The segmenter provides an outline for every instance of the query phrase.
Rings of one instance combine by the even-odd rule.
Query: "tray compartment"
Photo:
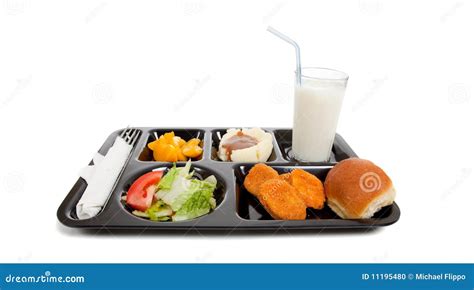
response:
[[[231,127],[227,128],[217,129],[211,131],[211,159],[215,161],[228,163],[233,164],[235,164],[235,162],[229,161],[223,161],[219,159],[218,154],[219,144],[221,140],[223,135],[226,134],[227,130],[231,128],[235,128],[240,129],[243,127]],[[266,162],[273,162],[277,160],[278,158],[277,149],[277,145],[273,131],[268,129],[262,128],[263,130],[272,135],[273,143],[273,149],[271,154]]]
[[[292,150],[292,129],[275,129],[274,134],[278,148],[279,148],[282,155],[283,159],[287,161],[292,162],[303,164],[325,164],[325,162],[314,163],[306,162],[300,162],[295,159]],[[342,138],[340,135],[336,134],[330,158],[329,163],[334,164],[350,157],[355,157],[357,156]]]
[[[194,176],[198,179],[202,180],[206,178],[211,175],[215,176],[217,180],[217,184],[216,188],[214,192],[214,197],[216,200],[216,208],[210,212],[205,216],[211,215],[217,210],[218,210],[225,198],[227,190],[224,179],[216,172],[207,168],[192,165],[191,171],[194,171]],[[129,213],[135,218],[148,220],[148,219],[136,216],[132,214],[133,209],[126,204],[126,203],[121,197],[125,196],[130,187],[132,183],[142,175],[155,169],[164,170],[165,174],[170,170],[171,166],[159,166],[155,168],[149,168],[145,169],[138,167],[133,174],[128,177],[126,181],[122,185],[120,191],[120,201],[124,209]],[[161,222],[159,221],[152,221],[158,223],[170,223],[170,221]],[[181,164],[176,167],[183,167]],[[196,218],[197,219],[201,218],[204,216]]]
[[[236,195],[237,213],[242,219],[259,221],[264,220],[274,220],[266,211],[255,196],[248,192],[243,185],[244,180],[253,165],[245,165],[237,165],[234,170],[236,181]],[[332,165],[312,166],[298,166],[276,165],[271,167],[275,169],[280,174],[289,172],[296,168],[302,169],[318,177],[323,183],[329,171],[333,166]],[[326,204],[323,209],[319,210],[308,208],[307,211],[306,221],[311,220],[326,220],[330,219],[335,220],[341,220]],[[376,213],[373,218],[366,220],[383,219],[389,217],[391,214],[392,208],[391,206],[387,206]]]
[[[175,129],[172,128],[168,129],[154,129],[149,131],[146,137],[146,141],[140,143],[141,147],[141,151],[138,157],[138,161],[149,162],[162,162],[160,161],[155,161],[153,157],[153,151],[148,148],[147,144],[154,141],[162,135],[168,132],[174,131],[175,135],[180,137],[187,141],[193,138],[197,138],[201,140],[201,147],[205,148],[204,147],[205,139],[205,130],[197,129],[189,129],[179,128]],[[205,152],[197,158],[192,158],[191,161],[198,161],[202,159]],[[185,163],[185,161],[180,161],[176,163]]]

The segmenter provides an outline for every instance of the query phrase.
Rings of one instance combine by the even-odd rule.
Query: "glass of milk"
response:
[[[338,120],[348,79],[348,75],[343,72],[325,68],[308,67],[302,68],[301,79],[301,85],[296,82],[295,89],[294,109],[293,138],[292,150],[294,156],[298,161],[313,162],[325,162],[329,161],[333,143],[335,137]]]

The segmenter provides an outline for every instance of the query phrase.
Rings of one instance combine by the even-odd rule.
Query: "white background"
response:
[[[473,3],[468,1],[210,1],[190,0],[166,1],[57,1],[1,0],[0,15],[0,218],[2,234],[0,262],[472,262],[473,196],[473,115]],[[350,78],[338,130],[358,154],[379,164],[392,178],[398,192],[397,201],[403,211],[399,223],[371,233],[289,233],[241,235],[177,234],[115,235],[104,233],[93,235],[61,226],[56,219],[56,209],[78,177],[78,173],[111,132],[126,125],[166,127],[201,126],[291,126],[294,50],[264,30],[269,24],[290,35],[301,44],[303,65],[337,68],[348,73]]]

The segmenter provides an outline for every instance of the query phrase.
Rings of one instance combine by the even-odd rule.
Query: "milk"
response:
[[[302,79],[302,85],[296,85],[295,91],[294,110],[293,139],[292,149],[295,158],[301,161],[323,162],[329,160],[333,143],[346,86],[346,81],[310,79]]]

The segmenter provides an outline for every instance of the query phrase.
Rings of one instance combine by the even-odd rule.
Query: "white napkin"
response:
[[[127,144],[122,138],[117,137],[112,147],[108,150],[107,154],[104,156],[97,152],[93,159],[93,164],[81,169],[80,176],[85,179],[88,185],[76,207],[76,212],[79,219],[85,219],[93,217],[97,215],[105,204],[121,171],[124,166],[133,147],[134,146]]]

